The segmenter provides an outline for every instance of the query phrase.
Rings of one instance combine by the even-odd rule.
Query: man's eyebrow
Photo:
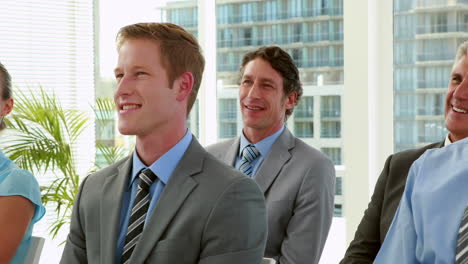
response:
[[[146,69],[146,67],[138,65],[134,66],[133,66],[129,69],[133,70],[137,70]],[[119,67],[117,67],[114,69],[114,73],[122,71],[123,70]]]
[[[262,78],[259,78],[261,82],[269,82],[274,83],[274,80],[270,78],[264,77],[260,77]],[[253,77],[250,75],[246,75],[248,74],[244,75],[243,74],[242,79],[251,78]]]
[[[463,75],[457,72],[454,72],[452,73],[451,74],[452,79],[454,77],[460,77]]]
[[[135,70],[146,69],[146,67],[138,65],[131,67],[132,70]]]

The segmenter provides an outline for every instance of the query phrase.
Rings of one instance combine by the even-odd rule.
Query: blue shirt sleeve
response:
[[[10,165],[8,169],[0,170],[0,196],[13,196],[17,195],[22,196],[31,201],[35,206],[35,211],[34,215],[32,219],[32,223],[36,223],[38,221],[44,216],[45,212],[45,207],[42,205],[39,184],[33,175],[27,171],[17,168],[13,168]]]
[[[466,161],[468,154],[468,138],[441,148],[428,150],[417,160],[413,164],[410,170],[405,190],[401,199],[399,207],[389,230],[375,261],[377,263],[454,263],[457,243],[458,232],[465,208],[468,203],[468,182],[466,177],[468,173],[468,167]]]
[[[415,212],[413,211],[412,198],[414,183],[419,171],[419,163],[422,159],[419,159],[411,166],[405,189],[399,205],[389,230],[379,251],[374,263],[395,263],[396,257],[398,255],[398,263],[418,263],[416,255],[417,239],[417,232],[414,221],[414,216]]]

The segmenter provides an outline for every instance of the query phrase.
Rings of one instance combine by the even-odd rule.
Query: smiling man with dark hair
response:
[[[292,135],[285,125],[285,121],[292,113],[302,94],[302,88],[299,78],[299,71],[288,53],[276,46],[260,48],[244,55],[240,71],[239,101],[244,125],[241,137],[213,145],[207,148],[210,153],[254,179],[259,185],[265,196],[268,215],[268,238],[265,254],[267,258],[274,258],[279,264],[310,264],[318,263],[327,237],[333,216],[335,172],[332,162],[323,154]]]

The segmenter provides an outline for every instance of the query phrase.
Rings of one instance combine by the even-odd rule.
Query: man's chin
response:
[[[244,128],[248,128],[256,130],[260,130],[265,129],[265,125],[263,125],[259,122],[244,122]]]
[[[465,138],[468,137],[468,124],[461,122],[458,119],[457,121],[451,120],[447,120],[446,123],[446,127],[449,132],[449,137],[452,142],[454,142]]]
[[[121,135],[135,135],[136,132],[134,128],[120,127],[118,129]]]

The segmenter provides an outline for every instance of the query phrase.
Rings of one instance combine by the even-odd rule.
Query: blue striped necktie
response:
[[[135,248],[144,228],[146,216],[147,214],[150,202],[149,197],[150,187],[157,178],[157,176],[148,168],[142,171],[139,175],[139,182],[138,189],[132,209],[130,217],[121,260],[123,264],[129,263],[129,260]]]
[[[252,177],[253,168],[251,164],[251,162],[257,158],[260,154],[260,153],[254,145],[250,144],[243,149],[242,154],[239,170],[243,173],[250,177]]]
[[[465,209],[460,226],[458,234],[457,245],[455,260],[456,264],[464,264],[468,263],[468,205]]]

